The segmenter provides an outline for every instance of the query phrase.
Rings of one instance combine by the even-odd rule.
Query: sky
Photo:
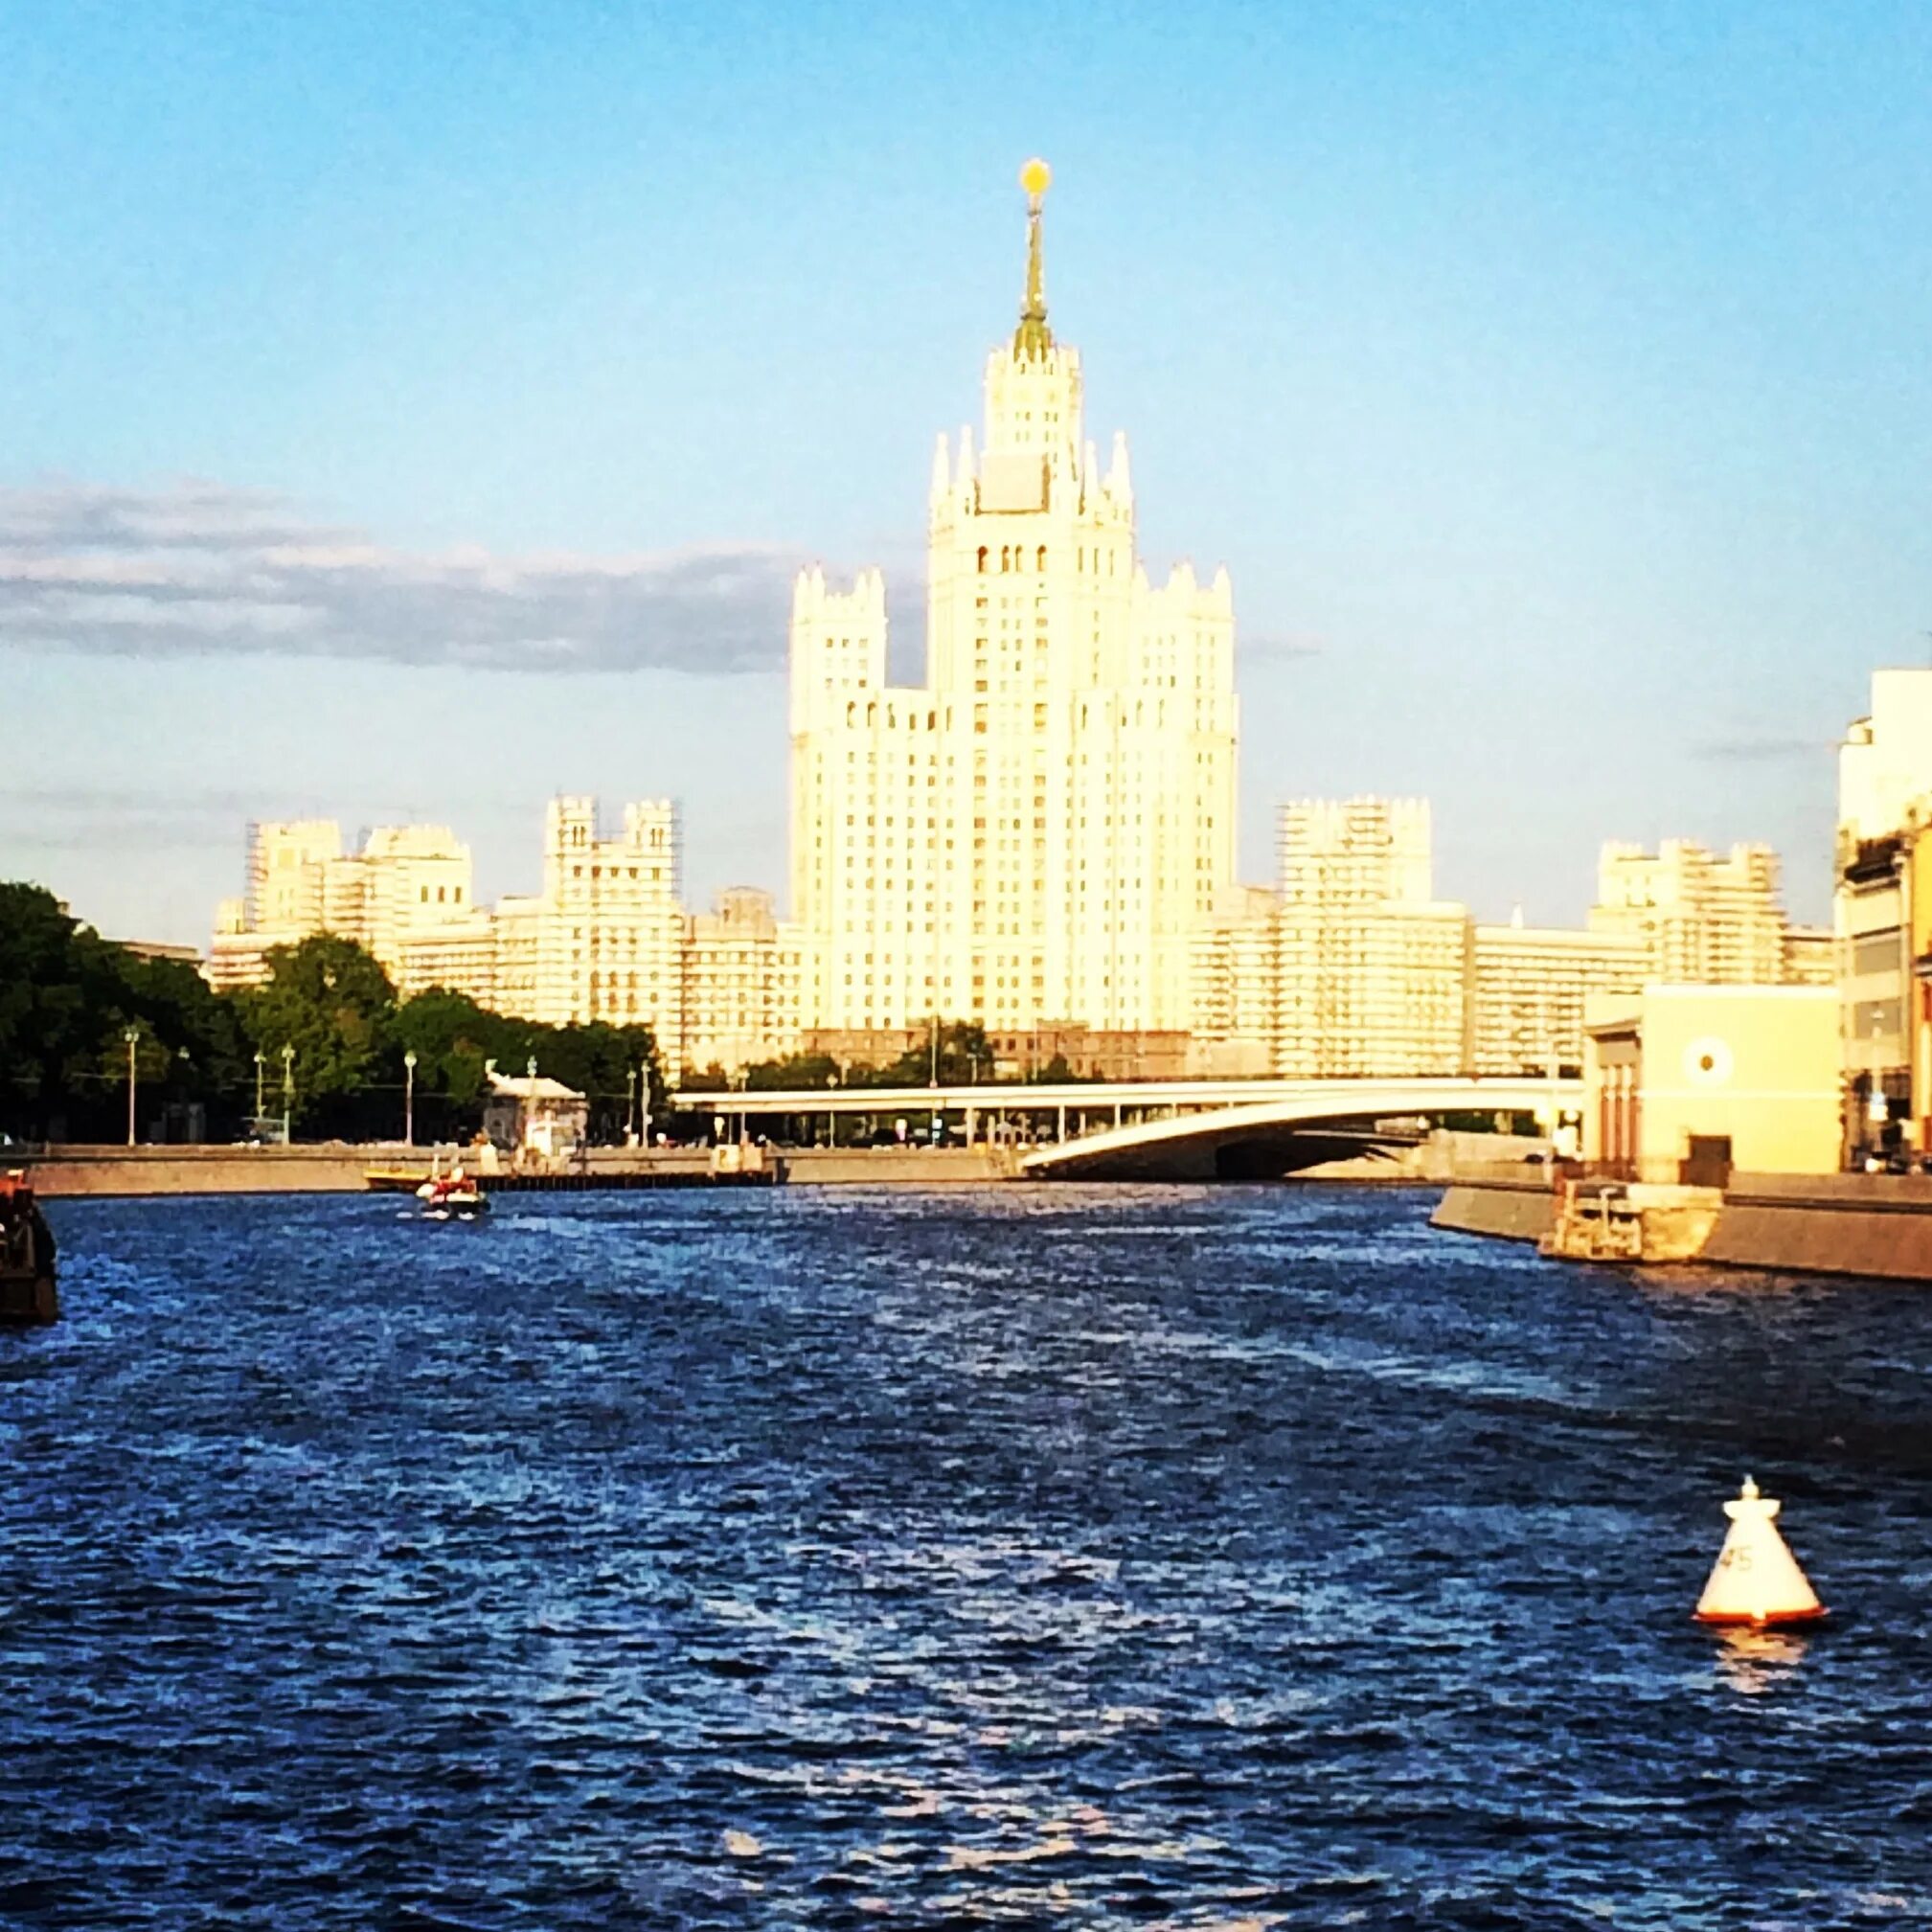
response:
[[[1880,665],[1931,662],[1932,10],[1920,4],[1324,5],[681,5],[0,1],[0,876],[39,879],[110,935],[204,943],[216,898],[239,892],[249,819],[447,822],[473,846],[483,895],[537,886],[543,801],[558,791],[682,802],[690,903],[732,883],[786,884],[784,625],[794,569],[886,569],[897,673],[920,675],[924,500],[934,435],[979,419],[982,358],[1011,330],[1024,267],[1020,160],[1048,156],[1047,284],[1054,330],[1083,353],[1090,437],[1128,432],[1146,559],[1231,570],[1238,619],[1243,876],[1267,881],[1280,800],[1379,792],[1433,801],[1439,891],[1490,918],[1580,921],[1603,839],[1766,840],[1784,852],[1793,913],[1827,914],[1835,744]]]

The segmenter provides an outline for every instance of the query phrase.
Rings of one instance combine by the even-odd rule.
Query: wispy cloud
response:
[[[1693,747],[1694,756],[1711,761],[1747,763],[1793,761],[1821,755],[1832,748],[1825,739],[1765,737],[1762,738],[1742,738],[1706,741]]]
[[[65,482],[0,490],[0,643],[85,653],[145,656],[226,653],[339,656],[487,669],[617,670],[651,668],[712,675],[768,671],[783,665],[790,578],[801,558],[773,545],[730,544],[616,556],[550,553],[506,556],[472,547],[419,555],[386,548],[358,531],[307,521],[274,494],[186,480],[150,490]]]
[[[1324,642],[1319,636],[1284,633],[1266,633],[1252,635],[1238,633],[1238,648],[1243,663],[1289,661],[1321,655],[1324,649]]]

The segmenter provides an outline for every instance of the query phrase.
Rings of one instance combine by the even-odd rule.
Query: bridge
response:
[[[830,1139],[841,1117],[860,1116],[860,1130],[894,1131],[902,1120],[914,1139],[933,1121],[956,1123],[968,1144],[989,1139],[1024,1148],[1018,1171],[1034,1178],[1198,1178],[1280,1172],[1398,1139],[1386,1123],[1439,1120],[1451,1114],[1542,1113],[1581,1104],[1581,1082],[1575,1079],[1524,1076],[1380,1079],[1182,1080],[1098,1083],[940,1085],[899,1088],[830,1085],[823,1089],[680,1091],[670,1096],[673,1109],[713,1116],[722,1136],[739,1137],[753,1119],[826,1122]]]
[[[1386,1124],[1465,1113],[1544,1113],[1581,1104],[1582,1082],[1572,1080],[1443,1077],[1304,1082],[1299,1093],[1125,1124],[1031,1150],[1019,1161],[1022,1175],[1042,1179],[1221,1178],[1267,1175],[1388,1143]]]

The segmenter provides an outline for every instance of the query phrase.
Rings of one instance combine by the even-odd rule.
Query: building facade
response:
[[[1785,981],[1786,921],[1780,897],[1780,869],[1777,854],[1764,845],[1739,844],[1721,858],[1694,841],[1665,840],[1653,855],[1637,846],[1612,842],[1602,848],[1597,901],[1588,918],[1592,932],[1640,934],[1649,943],[1654,978],[1675,984],[1778,985]]]
[[[271,950],[324,932],[351,939],[372,952],[404,998],[440,986],[507,1013],[557,1025],[594,1021],[651,1026],[671,1053],[683,1037],[685,954],[677,812],[668,800],[627,805],[619,832],[602,834],[594,799],[553,799],[546,813],[543,890],[538,896],[505,898],[493,910],[475,904],[470,853],[446,827],[377,828],[350,854],[333,821],[256,825],[251,835],[247,898],[222,902],[203,975],[219,990],[265,983]]]
[[[221,902],[204,975],[216,989],[231,990],[267,981],[270,950],[320,933],[337,934],[367,947],[405,996],[437,985],[454,986],[488,1004],[492,997],[493,932],[489,914],[475,905],[470,851],[444,826],[380,828],[368,834],[359,852],[347,852],[336,821],[260,822],[250,829],[246,899]]]
[[[1504,1076],[1545,1071],[1553,1064],[1569,1073],[1579,1072],[1582,1058],[1586,1002],[1605,994],[1635,995],[1655,975],[1649,941],[1640,932],[1607,932],[1527,926],[1518,919],[1509,924],[1471,924],[1468,969],[1469,1071],[1480,1076]]]
[[[1342,802],[1302,799],[1282,807],[1279,820],[1280,880],[1275,956],[1278,987],[1271,1071],[1282,1077],[1415,1076],[1460,1073],[1466,1061],[1467,914],[1465,907],[1433,899],[1430,816],[1427,801],[1359,798]]]
[[[914,687],[888,683],[885,585],[875,571],[840,592],[811,570],[796,585],[790,635],[792,903],[811,958],[810,1023],[843,1031],[907,1029],[938,1014],[1014,1034],[1071,1019],[1109,1032],[1167,1031],[1189,1024],[1192,934],[1233,876],[1236,731],[1232,593],[1224,571],[1204,585],[1186,565],[1153,586],[1136,556],[1134,497],[1124,437],[1103,467],[1084,434],[1081,361],[1047,325],[1041,240],[1045,168],[1028,165],[1028,276],[1018,327],[985,365],[983,432],[937,447],[928,508],[926,679]]]
[[[1872,676],[1872,714],[1852,723],[1838,752],[1838,821],[1834,869],[1834,926],[1837,947],[1842,1092],[1841,1139],[1846,1159],[1921,1157],[1932,1148],[1932,670],[1881,670]]]
[[[796,925],[777,920],[770,893],[741,886],[721,893],[712,913],[692,916],[685,923],[682,1066],[698,1072],[716,1068],[732,1076],[750,1064],[781,1058],[797,1051],[804,1035],[804,1006],[807,981],[804,936]]]
[[[535,988],[522,1016],[556,1025],[596,1022],[650,1026],[668,1048],[683,1036],[681,842],[677,807],[666,799],[626,804],[620,831],[606,838],[600,829],[597,801],[587,796],[553,798],[546,813],[544,888],[535,918]]]
[[[1196,928],[1192,946],[1192,1002],[1190,1073],[1198,1078],[1230,1079],[1267,1076],[1273,1072],[1281,989],[1281,899],[1273,888],[1234,886],[1227,889],[1208,918]]]
[[[1721,1185],[1732,1169],[1755,1172],[1827,1173],[1838,1167],[1836,998],[1829,986],[1650,986],[1636,995],[1594,995],[1587,1031],[1582,1155],[1637,1180],[1669,1184],[1689,1181]]]

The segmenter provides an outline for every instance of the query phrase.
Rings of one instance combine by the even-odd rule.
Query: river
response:
[[[1406,1190],[1009,1188],[509,1196],[486,1224],[428,1224],[384,1197],[57,1202],[66,1321],[0,1341],[0,1925],[529,1928],[890,1924],[1652,1928],[1932,1925],[1932,1294],[1895,1286],[1571,1267],[1426,1227],[1430,1196]],[[1783,1499],[1787,1535],[1835,1616],[1815,1633],[1723,1639],[1689,1621],[1744,1473]]]

